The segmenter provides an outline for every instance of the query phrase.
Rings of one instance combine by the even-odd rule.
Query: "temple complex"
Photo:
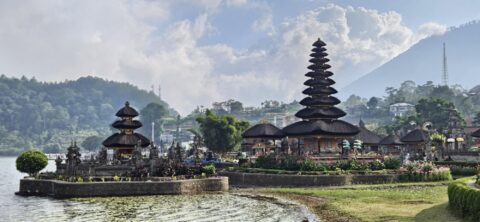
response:
[[[119,119],[114,122],[111,126],[119,130],[119,133],[115,133],[103,141],[103,146],[110,149],[114,149],[114,156],[119,160],[132,158],[131,157],[136,146],[143,148],[150,146],[150,140],[141,134],[134,132],[135,129],[142,127],[142,122],[133,119],[139,115],[135,109],[131,107],[127,100],[124,107],[119,110],[116,115]]]
[[[341,142],[345,139],[350,139],[358,133],[359,129],[355,126],[338,118],[344,117],[346,113],[335,106],[339,104],[340,100],[333,96],[338,91],[332,87],[336,82],[330,78],[334,74],[328,70],[331,66],[327,64],[329,60],[326,52],[325,43],[319,39],[314,42],[310,61],[312,64],[307,67],[312,70],[304,75],[310,78],[303,83],[308,87],[303,92],[307,97],[300,101],[300,104],[306,107],[296,113],[296,117],[303,119],[285,127],[283,131],[289,139],[290,146],[293,152],[299,155],[315,155],[320,154],[324,155],[328,154],[337,155],[342,153]]]

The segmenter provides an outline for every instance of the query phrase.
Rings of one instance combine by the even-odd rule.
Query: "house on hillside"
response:
[[[396,117],[402,117],[406,115],[407,113],[415,111],[415,106],[411,104],[407,103],[397,103],[390,105],[390,113],[391,113]]]

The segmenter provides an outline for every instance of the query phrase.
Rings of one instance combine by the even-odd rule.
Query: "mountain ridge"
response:
[[[428,81],[432,81],[437,84],[442,84],[443,43],[446,43],[447,64],[449,76],[449,85],[453,85],[458,84],[467,88],[472,88],[480,83],[480,46],[477,41],[480,39],[480,21],[474,21],[461,26],[452,28],[441,35],[434,35],[420,41],[402,53],[350,84],[340,90],[339,96],[343,99],[352,94],[358,95],[363,97],[380,96],[384,95],[385,87],[397,87],[404,81],[411,80],[419,84],[423,84]]]

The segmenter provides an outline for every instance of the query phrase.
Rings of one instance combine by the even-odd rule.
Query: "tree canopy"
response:
[[[22,153],[17,157],[16,162],[16,166],[17,170],[24,173],[28,173],[30,176],[34,176],[40,171],[46,167],[48,163],[48,159],[46,155],[42,152],[37,150],[29,150]]]
[[[223,116],[213,114],[210,110],[207,110],[204,116],[197,118],[204,141],[206,147],[215,152],[224,153],[233,150],[238,147],[242,139],[241,134],[249,127],[249,123],[245,121],[238,121],[235,117],[227,115]]]
[[[101,146],[103,144],[101,144],[104,139],[103,137],[95,136],[89,136],[81,143],[81,147],[85,149],[86,150],[90,151],[94,151],[98,150]]]
[[[148,103],[144,108],[140,110],[140,119],[143,124],[143,127],[139,130],[142,132],[146,135],[150,135],[151,131],[151,124],[153,121],[155,128],[155,135],[153,136],[157,137],[161,135],[162,130],[163,118],[169,114],[168,110],[163,105],[156,103]]]

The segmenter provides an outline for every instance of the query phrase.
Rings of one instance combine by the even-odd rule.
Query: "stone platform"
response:
[[[208,192],[221,192],[228,191],[229,186],[228,177],[212,177],[203,179],[193,179],[169,181],[151,181],[113,182],[68,182],[56,180],[28,179],[24,179],[20,180],[20,190],[15,194],[26,196],[49,196],[55,198],[90,197],[103,196],[121,196],[144,195],[168,195],[191,194],[198,194]]]
[[[219,175],[229,177],[229,185],[237,187],[301,187],[324,186],[341,186],[355,184],[372,184],[391,183],[399,181],[399,174],[371,175],[301,175],[279,174],[252,173],[234,172],[219,172]]]

